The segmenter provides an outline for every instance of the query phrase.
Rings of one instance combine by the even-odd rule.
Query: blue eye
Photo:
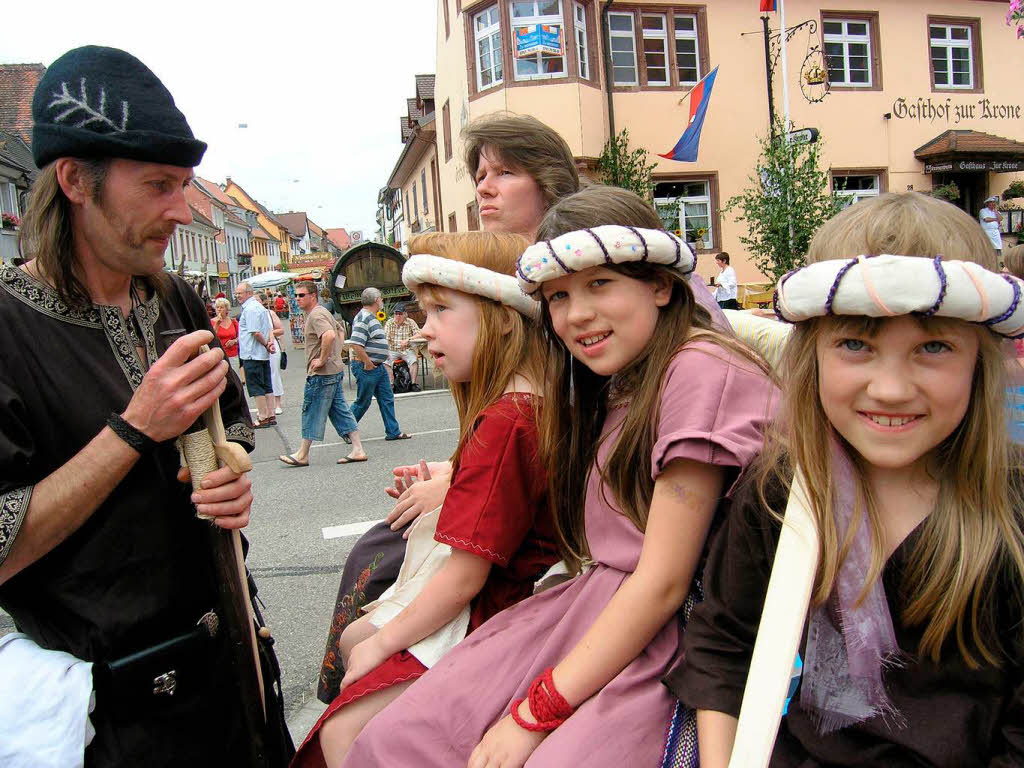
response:
[[[929,341],[922,345],[922,349],[929,354],[935,354],[946,351],[951,350],[951,348],[947,343],[940,341]]]
[[[565,298],[568,294],[564,291],[555,291],[546,298],[549,304],[553,302],[558,301]]]
[[[867,347],[861,339],[843,339],[838,345],[849,351],[854,352],[862,351]]]
[[[598,278],[591,281],[590,284],[593,287],[598,287],[602,286],[607,283],[611,282],[611,280],[607,278]]]

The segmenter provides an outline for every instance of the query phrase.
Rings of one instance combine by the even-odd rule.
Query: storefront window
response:
[[[971,26],[944,24],[931,24],[930,29],[930,41],[934,83],[935,87],[962,88],[974,88]]]
[[[870,54],[870,35],[868,22],[860,20],[844,20],[837,19],[824,21],[824,39],[829,81],[833,85],[852,87],[871,87]]]
[[[473,17],[476,58],[476,67],[478,90],[483,90],[499,84],[503,82],[500,19],[498,6],[494,6]]]
[[[514,76],[516,80],[540,79],[564,76],[566,72],[565,42],[561,0],[531,0],[524,2],[513,0],[510,4],[510,12],[513,41]],[[540,52],[520,57],[516,49],[521,35],[539,25],[545,27],[545,33],[556,34],[561,53]]]
[[[687,243],[695,243],[699,249],[709,250],[714,247],[714,235],[712,227],[710,184],[707,180],[659,183],[655,187],[655,207],[666,229],[682,236]]]

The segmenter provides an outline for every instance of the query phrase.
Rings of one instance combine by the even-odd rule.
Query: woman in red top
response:
[[[230,304],[226,298],[217,298],[214,303],[216,314],[211,323],[221,345],[224,349],[226,357],[233,358],[238,357],[238,322],[228,316]]]
[[[452,462],[451,484],[436,522],[433,540],[449,547],[436,568],[398,604],[403,606],[389,621],[371,612],[347,626],[340,641],[346,671],[341,691],[304,742],[291,766],[337,766],[364,725],[419,677],[450,645],[424,652],[423,646],[450,630],[451,624],[469,608],[468,631],[472,632],[495,614],[532,594],[534,582],[558,559],[553,525],[547,501],[547,475],[537,456],[537,416],[544,355],[536,308],[519,289],[513,274],[517,257],[529,243],[518,234],[472,233],[419,235],[409,245],[417,255],[408,259],[402,274],[407,287],[414,291],[427,319],[421,331],[429,353],[448,379],[460,418],[460,437]],[[419,556],[411,548],[404,569]]]

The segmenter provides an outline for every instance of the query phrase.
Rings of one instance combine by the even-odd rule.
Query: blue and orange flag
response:
[[[774,12],[777,10],[776,5],[776,0],[760,0],[760,12]]]
[[[658,155],[664,158],[684,162],[696,162],[698,154],[700,137],[708,105],[718,69],[717,65],[713,70],[700,81],[689,93],[690,100],[688,121],[684,132],[671,152]]]

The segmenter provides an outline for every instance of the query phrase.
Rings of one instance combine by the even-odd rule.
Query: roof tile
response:
[[[37,63],[27,64],[0,64],[0,129],[4,130],[19,136],[26,144],[31,145],[32,120],[31,107],[34,92],[45,70],[44,65]]]

